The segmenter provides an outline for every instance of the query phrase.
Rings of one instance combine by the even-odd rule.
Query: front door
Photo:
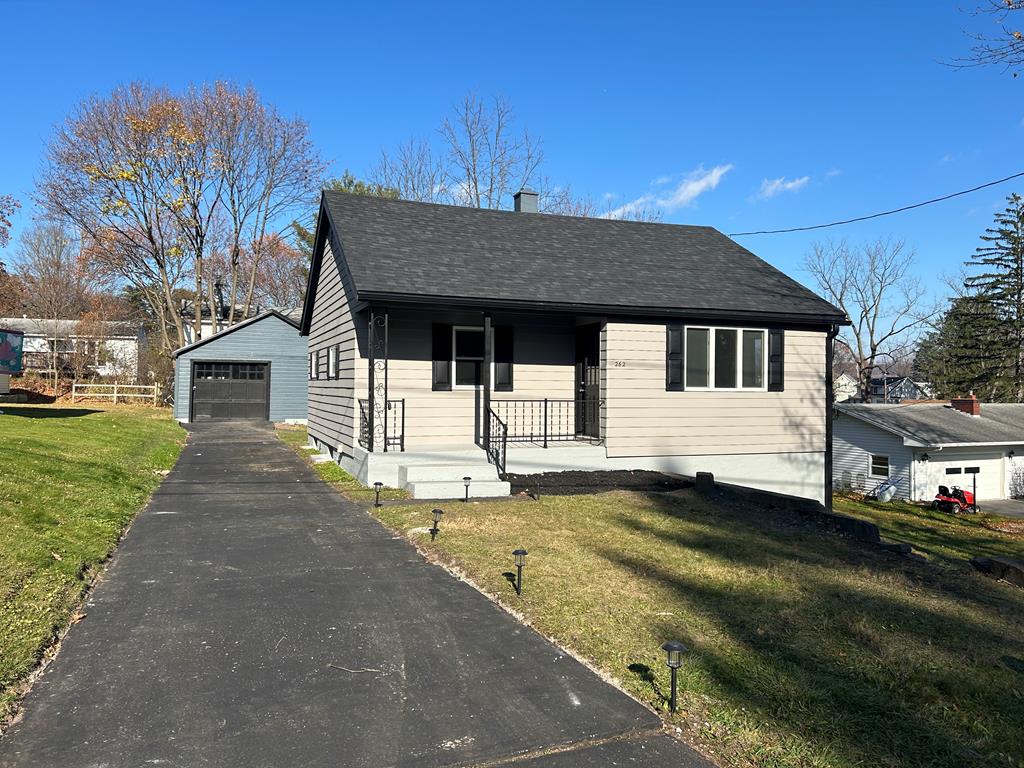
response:
[[[577,435],[596,439],[600,439],[600,400],[601,392],[600,369],[600,326],[595,324],[576,327],[576,395],[575,418]]]

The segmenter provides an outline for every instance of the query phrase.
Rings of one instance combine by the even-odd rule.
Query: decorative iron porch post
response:
[[[483,399],[482,430],[483,440],[485,451],[490,449],[491,428],[490,417],[491,393],[491,370],[493,355],[491,314],[486,312],[483,316],[484,326],[484,355],[482,376],[483,390]]]
[[[388,449],[388,328],[388,313],[386,308],[382,311],[371,307],[369,316],[368,331],[368,385],[370,404],[368,418],[368,433],[369,451],[373,452],[378,445],[386,453]]]

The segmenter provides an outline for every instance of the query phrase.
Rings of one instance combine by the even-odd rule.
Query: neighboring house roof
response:
[[[491,210],[393,200],[335,192],[323,192],[301,330],[308,332],[325,239],[331,229],[332,249],[343,252],[359,302],[382,301],[510,308],[520,307],[602,311],[636,315],[688,314],[702,317],[773,316],[814,325],[846,323],[844,313],[712,227],[652,223]]]
[[[254,324],[270,317],[275,317],[289,324],[298,330],[299,326],[298,320],[276,310],[267,310],[256,316],[235,324],[212,335],[177,349],[172,354],[173,359],[181,354],[195,349],[216,340],[221,339],[236,331]]]
[[[844,404],[835,405],[837,411],[903,437],[907,444],[925,447],[948,447],[982,445],[1024,444],[1024,404],[1002,404],[982,403],[980,416],[971,416],[944,404]]]
[[[61,319],[54,320],[41,318],[9,317],[0,319],[0,327],[21,332],[26,335],[50,338],[76,336],[80,324],[79,320]],[[104,337],[136,338],[142,336],[142,330],[139,324],[129,321],[91,321],[86,324],[87,338],[99,335],[92,330],[102,326]]]

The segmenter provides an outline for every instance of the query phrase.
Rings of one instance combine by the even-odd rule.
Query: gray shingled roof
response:
[[[18,331],[30,336],[57,337],[74,336],[77,332],[80,321],[71,319],[60,319],[56,320],[40,318],[16,317],[0,317],[0,328]],[[88,324],[87,333],[91,335],[95,334],[97,329],[102,326],[107,336],[136,337],[141,334],[141,325],[135,322],[127,321],[99,321]]]
[[[989,444],[1024,443],[1024,404],[981,404],[981,416],[974,417],[942,404],[885,405],[844,403],[835,405],[838,411],[904,437],[925,446],[968,444]]]
[[[359,299],[399,295],[486,302],[490,300],[521,301],[525,303],[633,309],[696,310],[742,313],[773,313],[805,316],[809,323],[842,321],[841,311],[712,227],[649,223],[488,210],[390,200],[326,191],[322,200],[350,270]]]

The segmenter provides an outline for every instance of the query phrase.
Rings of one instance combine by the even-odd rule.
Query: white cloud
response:
[[[760,189],[756,196],[758,199],[768,199],[776,196],[784,192],[793,192],[798,191],[807,185],[810,180],[810,176],[805,176],[787,181],[785,177],[780,177],[772,180],[766,179],[762,181]]]
[[[838,176],[842,174],[841,170],[837,168],[833,168],[826,173],[826,178],[832,178]]]
[[[725,164],[706,170],[702,165],[685,175],[674,188],[648,193],[607,212],[603,217],[615,219],[621,218],[631,213],[648,208],[658,208],[670,213],[692,204],[700,195],[717,187],[722,178],[733,168],[733,164]],[[663,182],[660,177],[655,183]]]

